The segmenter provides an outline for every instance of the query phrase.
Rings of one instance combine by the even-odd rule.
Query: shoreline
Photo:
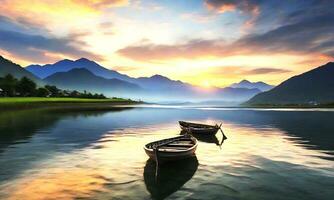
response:
[[[92,99],[76,98],[60,97],[62,98],[54,97],[15,97],[2,97],[0,100],[0,112],[5,111],[27,109],[44,109],[63,110],[67,109],[72,110],[111,110],[116,109],[121,107],[146,106],[159,106],[166,107],[181,106],[179,105],[164,105],[153,103],[151,104],[143,102],[135,101],[127,99],[116,98],[110,99]],[[204,107],[221,108],[244,109],[322,109],[329,109],[334,108],[334,105],[330,104],[328,105],[317,105],[319,106],[309,105],[253,105],[255,106],[247,105],[234,106],[212,105],[181,105],[187,107]]]
[[[43,109],[41,108],[50,109],[77,109],[100,110],[104,110],[113,109],[117,106],[136,105],[144,103],[140,102],[129,100],[117,98],[118,99],[94,99],[72,98],[51,98],[29,97],[7,97],[5,98],[0,98],[0,112],[3,111],[17,110],[26,109]]]

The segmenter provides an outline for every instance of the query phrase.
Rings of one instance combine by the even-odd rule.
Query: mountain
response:
[[[283,82],[271,90],[266,92],[261,93],[255,96],[245,104],[305,104],[330,103],[334,102],[334,62],[329,62],[329,63],[314,69],[307,72],[293,77]]]
[[[138,92],[142,90],[139,86],[128,82],[117,79],[107,79],[95,75],[87,69],[80,68],[82,69],[73,69],[69,71],[65,72],[58,72],[44,79],[47,84],[55,85],[63,89],[78,90],[82,91],[86,90],[87,91],[94,92],[103,93],[109,96],[129,96]]]
[[[66,59],[52,64],[42,65],[31,65],[25,68],[37,76],[44,78],[49,84],[53,84],[65,88],[65,86],[71,89],[84,89],[88,90],[88,88],[103,92],[107,95],[111,93],[115,96],[115,92],[110,92],[110,88],[102,85],[98,86],[92,81],[88,85],[82,83],[80,76],[73,76],[73,72],[70,70],[77,69],[85,69],[87,75],[87,71],[91,72],[90,76],[85,77],[86,81],[93,75],[96,76],[92,79],[95,80],[98,78],[109,79],[118,79],[140,87],[142,89],[135,92],[127,93],[129,92],[123,92],[132,98],[140,98],[147,101],[187,101],[190,99],[193,101],[208,100],[239,101],[245,101],[262,91],[257,89],[239,88],[213,88],[209,90],[205,90],[196,86],[176,80],[172,80],[166,77],[160,75],[156,75],[149,77],[144,77],[134,78],[106,68],[93,61],[84,58],[75,61]],[[60,72],[62,76],[65,76],[66,72],[71,72],[66,79],[72,78],[71,82],[67,80],[65,85],[58,77],[55,81],[53,76]],[[56,77],[61,75],[59,74]]]
[[[136,79],[134,79],[131,81],[139,85],[144,88],[151,90],[160,90],[169,89],[167,90],[174,89],[189,89],[193,86],[190,84],[188,84],[178,80],[172,80],[166,77],[159,75],[153,75],[155,76],[147,77],[140,77]]]
[[[24,76],[25,76],[35,81],[35,82],[40,84],[42,82],[39,78],[35,76],[24,68],[19,65],[12,62],[13,61],[8,60],[1,56],[0,57],[0,77],[2,77],[8,74],[10,74],[17,78],[21,78]]]
[[[125,75],[113,70],[107,69],[100,65],[95,62],[85,58],[81,58],[75,61],[67,59],[59,61],[53,64],[47,64],[42,66],[40,65],[30,65],[26,67],[26,69],[35,75],[43,79],[49,76],[58,72],[65,72],[69,71],[73,69],[83,68],[88,70],[97,76],[99,76],[107,79],[111,79],[115,78],[127,81],[132,80],[132,78],[126,75]]]
[[[243,80],[238,83],[233,83],[235,84],[230,85],[230,87],[235,88],[243,88],[254,89],[258,89],[262,91],[262,92],[267,91],[273,88],[274,86],[260,81],[258,82],[251,82],[247,80]]]
[[[73,69],[86,69],[93,73],[94,75],[102,77],[106,79],[112,79],[114,78],[133,83],[138,85],[148,90],[153,90],[178,86],[185,85],[180,81],[173,81],[167,78],[160,75],[155,75],[151,77],[147,77],[133,78],[126,75],[118,72],[114,70],[108,69],[102,66],[95,62],[85,58],[82,58],[74,61],[67,59],[59,61],[53,64],[47,64],[42,66],[40,65],[30,65],[25,68],[35,75],[43,79],[49,76],[58,72],[65,72],[69,71]]]

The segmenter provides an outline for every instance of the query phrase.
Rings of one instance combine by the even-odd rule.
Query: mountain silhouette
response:
[[[272,90],[265,92],[259,94],[250,99],[246,104],[319,104],[330,103],[334,102],[334,62],[329,62],[329,63],[299,75],[290,78],[274,88]]]
[[[261,81],[257,82],[251,82],[247,80],[243,80],[238,83],[231,84],[230,87],[235,88],[243,88],[254,89],[258,89],[262,91],[262,92],[267,91],[273,88],[274,86],[268,84]]]
[[[29,78],[35,81],[36,83],[41,84],[42,82],[43,81],[31,73],[29,72],[19,65],[14,63],[11,61],[0,56],[0,77],[7,76],[5,75],[10,74],[19,79],[20,78],[24,77],[24,76]]]
[[[123,95],[127,93],[133,93],[138,92],[142,89],[138,85],[117,79],[107,79],[95,75],[91,72],[89,70],[81,68],[82,69],[73,69],[67,72],[58,72],[44,79],[45,82],[52,85],[55,85],[63,89],[78,90],[82,91],[86,90],[86,91],[103,93],[109,95]]]
[[[158,101],[163,99],[165,101],[182,100],[182,101],[191,99],[194,101],[211,100],[215,99],[216,100],[231,101],[236,102],[245,101],[257,94],[261,92],[261,90],[254,88],[234,88],[230,87],[224,88],[220,88],[216,87],[206,91],[199,87],[177,80],[173,80],[161,75],[156,74],[150,77],[144,77],[134,78],[120,73],[114,70],[108,69],[100,65],[95,62],[85,58],[82,58],[74,61],[66,59],[52,64],[42,65],[31,65],[27,67],[29,71],[40,77],[46,77],[45,79],[47,83],[59,85],[64,88],[67,87],[70,89],[83,89],[87,86],[86,90],[90,90],[94,89],[98,91],[102,91],[106,94],[110,93],[112,87],[106,87],[101,84],[97,85],[101,80],[94,82],[99,77],[105,79],[118,79],[133,85],[139,86],[141,89],[136,91],[135,93],[128,93],[128,88],[124,93],[133,98],[140,98],[149,101]],[[85,79],[94,79],[91,81],[85,80],[85,85],[82,80],[73,80],[69,81],[69,79],[81,79],[85,76],[80,75],[75,75],[70,71],[74,69],[85,69],[87,75],[87,71],[91,72],[90,76],[85,77]],[[64,73],[61,76],[64,77],[66,72],[71,72],[66,78],[66,82],[62,82],[59,74],[57,76],[56,81],[53,75],[60,72]],[[121,88],[118,89],[120,92]],[[86,84],[88,82],[91,84]]]
[[[97,76],[99,76],[107,79],[111,79],[115,78],[127,81],[133,79],[128,76],[120,73],[114,70],[107,69],[93,61],[90,60],[86,58],[80,58],[80,59],[73,61],[74,60],[65,59],[57,62],[53,64],[39,65],[30,65],[26,67],[27,70],[39,77],[43,79],[55,73],[60,72],[66,72],[72,70],[72,69],[83,68],[88,70]]]

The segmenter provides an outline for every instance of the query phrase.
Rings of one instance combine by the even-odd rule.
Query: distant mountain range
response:
[[[279,85],[275,87],[262,82],[252,82],[245,80],[224,88],[214,87],[210,89],[206,89],[159,75],[148,77],[134,78],[106,68],[93,61],[83,58],[76,60],[63,60],[52,64],[42,65],[31,65],[24,68],[0,56],[0,77],[10,73],[17,78],[26,76],[41,84],[51,84],[66,89],[104,93],[109,96],[119,96],[129,98],[141,99],[145,101],[154,102],[202,102],[211,103],[224,102],[225,106],[229,101],[234,103],[245,101],[249,105],[272,104],[303,104],[334,103],[334,63],[331,62],[303,74],[290,78]]]
[[[261,93],[255,96],[249,100],[246,104],[256,105],[257,104],[315,104],[334,103],[334,62],[330,62],[325,65],[319,67],[302,74],[293,77],[283,82],[279,85],[269,91]]]
[[[39,77],[44,79],[46,83],[58,85],[63,88],[67,88],[81,90],[85,88],[88,90],[94,90],[99,92],[102,90],[105,95],[118,95],[123,90],[122,94],[126,97],[135,98],[139,98],[150,101],[158,101],[162,100],[167,101],[186,101],[190,100],[195,101],[220,100],[238,102],[244,101],[261,92],[261,90],[255,88],[233,88],[229,87],[225,88],[213,88],[210,90],[205,90],[199,87],[180,81],[172,80],[166,77],[160,75],[156,75],[149,77],[144,77],[134,78],[106,68],[93,61],[83,58],[76,60],[63,60],[52,64],[42,65],[30,65],[26,67],[27,70]],[[95,82],[100,83],[105,82],[105,79],[117,79],[132,84],[132,88],[135,84],[139,88],[135,93],[132,89],[129,94],[129,88],[125,88],[116,90],[111,87],[89,85],[95,83],[88,80],[66,80],[69,79],[83,79],[77,75],[78,71],[73,69],[86,69],[86,77],[87,75],[87,71],[91,72],[90,76],[95,75],[93,79]],[[104,79],[99,81],[96,81],[97,78]],[[65,76],[66,72],[69,74]],[[86,79],[90,79],[87,76]],[[106,84],[110,86],[112,84]]]
[[[261,82],[251,82],[247,80],[243,80],[238,83],[233,83],[235,84],[230,85],[230,87],[235,88],[243,88],[254,89],[258,89],[262,91],[262,92],[267,91],[275,87],[272,85],[270,85],[260,81]]]
[[[89,60],[85,58],[80,58],[82,59],[75,60],[75,61],[67,59],[59,61],[53,64],[39,65],[30,65],[25,68],[27,70],[34,74],[38,77],[42,79],[43,79],[55,73],[60,72],[65,72],[69,71],[73,69],[83,68],[88,70],[90,71],[97,76],[104,77],[102,78],[110,79],[115,78],[128,81],[128,80],[132,80],[132,78],[126,75],[118,73],[118,72],[113,70],[107,69],[93,61]]]

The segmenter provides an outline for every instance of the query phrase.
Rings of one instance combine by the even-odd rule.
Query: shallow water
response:
[[[206,199],[333,199],[334,193],[334,111],[330,109],[324,110],[298,110],[292,109],[284,110],[204,108],[174,107],[156,107],[123,108],[116,111],[75,111],[67,112],[45,111],[20,111],[0,113],[0,199]],[[199,143],[195,158],[180,162],[168,164],[160,169],[156,178],[155,164],[150,162],[143,149],[143,145],[151,141],[178,135],[180,132],[177,120],[187,120],[205,123],[222,122],[224,131],[228,138],[221,146],[222,135],[218,133],[216,138],[199,138]]]

